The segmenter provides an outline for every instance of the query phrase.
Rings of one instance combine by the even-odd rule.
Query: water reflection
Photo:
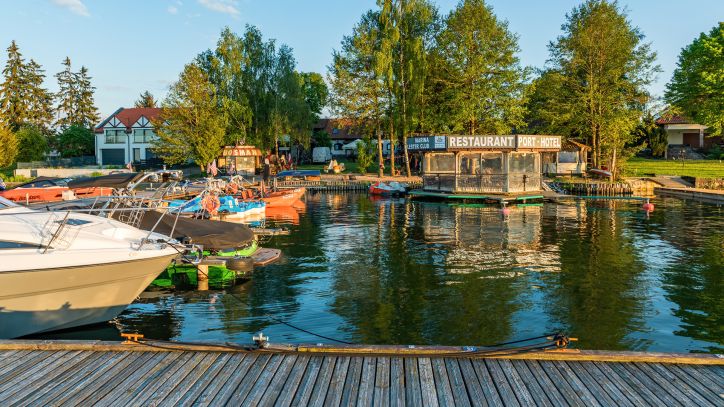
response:
[[[123,329],[143,331],[147,337],[184,340],[249,341],[253,333],[262,330],[277,342],[328,342],[274,321],[270,315],[319,334],[357,343],[440,344],[486,344],[562,330],[580,338],[580,348],[670,351],[722,351],[724,336],[722,271],[724,267],[724,218],[721,207],[677,200],[656,200],[656,211],[647,216],[638,203],[622,201],[572,201],[565,203],[514,207],[507,216],[494,207],[414,202],[402,199],[372,200],[361,194],[308,194],[306,212],[298,212],[299,217],[282,215],[276,221],[286,223],[292,234],[272,240],[271,244],[284,250],[284,262],[256,270],[253,281],[223,292],[189,293],[140,300],[117,319]]]

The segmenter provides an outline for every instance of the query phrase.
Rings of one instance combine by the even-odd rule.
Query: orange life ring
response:
[[[218,197],[214,195],[208,195],[202,199],[201,204],[202,208],[208,212],[212,216],[216,215],[218,210],[220,207],[220,201]]]
[[[235,183],[231,183],[226,185],[226,192],[229,194],[233,195],[237,193],[238,191],[238,185],[235,184]]]

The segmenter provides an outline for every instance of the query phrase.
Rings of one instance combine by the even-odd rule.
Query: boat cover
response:
[[[286,170],[276,173],[277,177],[295,177],[316,176],[321,176],[321,172],[318,170]]]
[[[242,248],[251,242],[254,238],[254,233],[246,225],[213,220],[178,217],[175,228],[176,214],[166,213],[153,231],[168,236],[174,229],[173,238],[178,240],[201,245],[206,249],[233,249]],[[158,211],[148,211],[144,215],[139,227],[144,230],[151,230],[163,214]]]
[[[103,176],[84,178],[71,181],[68,182],[68,187],[72,189],[79,188],[105,187],[114,188],[124,188],[141,174],[139,173],[117,173]]]

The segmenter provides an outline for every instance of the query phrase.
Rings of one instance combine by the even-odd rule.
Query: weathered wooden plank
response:
[[[275,373],[283,355],[267,354],[261,354],[255,363],[249,370],[228,399],[220,399],[225,404],[235,406],[243,405],[243,401],[257,382],[260,376],[269,377]],[[268,384],[261,381],[258,382],[262,385]]]
[[[148,352],[139,353],[133,352],[128,352],[126,356],[112,365],[104,365],[87,378],[77,383],[72,387],[72,391],[56,393],[54,397],[47,404],[60,405],[66,404],[73,405],[78,405],[90,394],[95,392],[109,382],[114,381],[117,376],[122,374],[127,369],[140,364],[145,360],[149,360],[154,353]]]
[[[684,365],[689,369],[694,370],[700,374],[707,377],[712,381],[717,384],[720,389],[724,388],[724,369],[719,366],[712,366],[694,365],[688,364]]]
[[[403,358],[403,362],[405,375],[405,395],[407,403],[417,406],[422,405],[422,393],[420,385],[419,372],[416,358],[406,357],[408,358]]]
[[[692,384],[697,382],[690,380],[682,380],[682,378],[672,372],[668,365],[656,364],[650,364],[650,363],[645,366],[655,371],[665,379],[670,384],[675,388],[684,393],[692,400],[700,406],[710,405],[712,406],[719,405],[718,401],[712,402],[709,400],[698,391],[696,389]],[[704,392],[708,394],[708,390]]]
[[[592,362],[563,362],[569,364],[573,369],[575,365],[583,369],[578,371],[579,377],[585,376],[590,380],[600,386],[602,390],[606,392],[610,398],[614,400],[618,406],[639,405],[644,401],[630,393],[630,389],[621,385],[618,381],[614,381],[619,377],[615,376],[609,376],[605,374]]]
[[[554,406],[564,406],[569,404],[566,397],[565,397],[560,389],[561,386],[554,384],[542,368],[537,364],[531,363],[535,361],[519,360],[512,360],[512,364],[521,375],[527,377],[531,380],[531,383],[525,382],[530,387],[537,384],[543,393]],[[575,396],[571,388],[569,391]]]
[[[565,399],[561,397],[552,401],[548,396],[547,391],[544,390],[541,384],[535,376],[531,372],[526,365],[524,361],[514,360],[506,361],[510,363],[510,367],[514,370],[524,384],[534,400],[535,405],[547,406],[552,407],[554,404],[559,405],[566,405]],[[550,391],[556,391],[553,387]]]
[[[577,362],[559,361],[560,366],[566,367],[576,375],[587,387],[602,404],[607,405],[631,405],[631,403],[624,395],[619,392],[612,394],[608,392],[604,385],[606,382],[602,383],[596,380],[585,368],[585,364],[590,363],[591,362]],[[612,393],[615,387],[611,387]]]
[[[70,351],[55,351],[49,352],[42,351],[38,352],[33,352],[26,356],[7,365],[2,369],[0,371],[0,383],[6,382],[28,370],[37,368],[40,363],[46,364],[67,353]]]
[[[404,362],[402,358],[398,357],[392,357],[390,360],[390,404],[393,406],[406,406],[405,393],[405,389],[406,385],[405,381]]]
[[[112,377],[101,377],[97,379],[100,385],[91,392],[84,388],[77,396],[78,404],[93,405],[106,396],[106,395],[122,386],[126,386],[130,378],[135,381],[144,374],[159,363],[167,356],[167,352],[144,352],[144,354],[138,356],[127,368],[117,371],[113,371]]]
[[[574,374],[573,380],[566,374],[560,370],[555,366],[554,361],[532,361],[539,364],[540,368],[546,373],[552,382],[559,385],[563,395],[564,394],[571,405],[576,405],[599,406],[600,404],[579,380],[576,382],[577,379]]]
[[[36,364],[25,369],[18,369],[5,375],[0,383],[0,394],[10,388],[24,382],[32,382],[33,379],[40,377],[48,371],[52,371],[56,367],[61,366],[74,358],[80,355],[81,351],[66,351],[62,352],[48,354],[46,358],[39,360]]]
[[[103,396],[96,399],[93,404],[102,406],[109,405],[118,399],[122,399],[132,396],[135,384],[141,381],[145,377],[157,374],[162,371],[170,367],[173,363],[182,353],[176,352],[160,352],[153,357],[149,363],[134,371],[129,372],[128,376],[120,381],[114,386],[109,387],[107,392]],[[192,357],[198,355],[194,354]]]
[[[305,355],[299,355],[287,379],[284,383],[279,395],[277,399],[274,403],[275,406],[287,406],[291,405],[292,401],[303,378],[306,370],[311,358]]]
[[[444,360],[452,391],[456,406],[470,406],[471,402],[467,392],[464,379],[457,360],[453,358],[445,358]]]
[[[716,382],[710,377],[702,372],[701,370],[693,368],[691,365],[675,365],[678,369],[684,372],[714,393],[717,394],[724,394],[724,385]],[[720,378],[724,379],[724,375]]]
[[[631,369],[637,369],[644,373],[646,377],[658,384],[664,391],[670,395],[680,403],[684,405],[695,405],[698,404],[685,394],[682,393],[681,389],[675,387],[666,379],[660,375],[654,370],[649,367],[647,363],[631,363]]]
[[[467,358],[461,358],[457,360],[459,365],[464,381],[468,396],[473,406],[488,406],[489,404],[477,373],[475,368],[472,363],[472,360]]]
[[[237,405],[236,401],[237,400],[242,400],[238,405],[251,405],[256,406],[260,402],[261,398],[271,383],[273,378],[276,374],[285,358],[289,357],[289,355],[280,354],[278,355],[273,355],[271,359],[252,384],[249,390],[242,389],[241,384],[237,391],[237,395],[229,402],[233,405]]]
[[[340,401],[340,406],[352,406],[356,404],[361,377],[362,367],[365,358],[359,357],[351,357],[350,362],[342,391],[342,397]]]
[[[238,369],[229,372],[225,381],[219,381],[218,385],[215,381],[208,389],[209,393],[205,391],[200,398],[193,404],[216,405],[225,404],[233,395],[240,384],[249,376],[253,376],[257,370],[268,362],[270,355],[266,355],[259,353],[250,353],[242,360]],[[199,400],[204,396],[204,400]]]
[[[259,406],[270,406],[275,404],[277,398],[281,396],[280,392],[285,383],[290,378],[290,373],[297,361],[298,356],[293,354],[291,355],[285,355],[285,356],[276,372],[262,395],[257,402]]]
[[[360,380],[360,387],[358,393],[357,406],[372,406],[374,402],[374,387],[376,371],[376,357],[365,357],[364,360]]]
[[[29,351],[23,350],[19,350],[15,349],[17,350],[12,350],[0,351],[0,369],[2,369],[5,365],[14,361],[23,356],[22,355],[29,353]]]
[[[515,396],[522,405],[546,405],[548,401],[546,397],[542,397],[541,402],[536,402],[536,397],[534,397],[529,388],[513,366],[510,360],[497,359],[499,360],[494,360],[498,365],[506,376]],[[537,384],[534,380],[531,384],[530,388],[536,388]]]
[[[376,405],[390,405],[390,357],[379,357],[377,359],[374,390],[374,401]]]
[[[162,385],[156,388],[149,388],[142,397],[138,397],[129,403],[131,405],[157,405],[162,402],[177,405],[179,401],[196,383],[201,377],[207,373],[221,355],[219,352],[199,352],[202,358],[193,358],[184,363],[180,360],[176,363],[181,365],[175,374],[160,376],[160,381]]]
[[[324,402],[324,406],[339,406],[342,396],[342,392],[351,361],[349,357],[344,356],[339,358],[338,356]]]
[[[431,358],[431,365],[433,373],[433,376],[436,388],[436,393],[438,397],[438,406],[444,407],[455,406],[455,402],[447,372],[444,359],[440,358]]]
[[[620,374],[609,366],[614,364],[599,362],[591,362],[602,374],[623,392],[636,405],[661,405],[663,402],[655,397],[649,390],[644,387],[642,388],[637,388],[633,377],[629,378],[628,373],[624,371],[627,375]]]
[[[661,405],[674,406],[682,405],[676,400],[654,381],[649,378],[645,373],[638,369],[631,363],[612,363],[607,365],[613,370],[620,374],[619,375],[628,379],[630,384],[633,385],[640,390],[640,394],[646,394],[647,390],[652,396],[661,401]]]
[[[236,361],[240,361],[241,358],[235,358],[236,354],[227,352],[221,354],[217,360],[213,363],[209,369],[204,372],[203,376],[185,391],[184,390],[183,395],[176,403],[177,406],[185,406],[189,405],[200,396],[210,384],[217,380],[226,381],[225,377],[220,376],[220,372],[230,363],[235,363]]]
[[[47,389],[64,382],[63,375],[70,371],[72,374],[80,374],[79,371],[88,361],[97,359],[100,355],[94,352],[82,352],[65,363],[61,363],[60,367],[50,371],[44,371],[36,377],[29,378],[33,385],[17,385],[13,386],[7,391],[0,390],[0,405],[11,402],[16,403],[21,401],[26,398],[32,397],[42,393]]]
[[[37,389],[26,398],[17,401],[18,403],[40,405],[50,405],[52,400],[60,396],[69,396],[75,393],[87,383],[89,383],[104,371],[119,363],[128,356],[128,352],[115,352],[110,355],[104,352],[94,352],[94,358],[86,360],[83,367],[78,370],[70,370],[57,378],[52,384]]]
[[[307,368],[296,392],[291,404],[293,406],[306,406],[312,393],[313,388],[319,374],[324,357],[315,357],[310,358]]]
[[[693,389],[698,392],[700,396],[706,399],[713,404],[717,405],[724,402],[724,395],[719,396],[720,392],[716,391],[716,384],[707,379],[702,382],[701,380],[681,369],[678,365],[669,364],[661,366],[686,383]]]
[[[258,354],[248,353],[235,353],[218,374],[219,379],[210,381],[208,384],[195,399],[189,398],[185,404],[204,405],[211,405],[215,397],[224,391],[225,395],[222,396],[228,398],[231,391],[233,391],[241,380],[246,372],[252,365],[256,359]],[[171,405],[164,400],[159,404],[164,405]]]
[[[309,401],[309,405],[318,406],[322,406],[330,383],[336,361],[336,357],[332,356],[325,356],[311,394]]]
[[[159,387],[174,387],[185,375],[188,370],[193,369],[194,365],[193,360],[197,363],[206,355],[202,353],[186,352],[175,352],[170,354],[159,363],[156,367],[140,378],[130,386],[120,391],[114,391],[108,394],[105,398],[100,400],[99,403],[104,403],[104,400],[113,400],[105,402],[108,404],[117,403],[120,405],[139,405],[151,395],[155,397],[159,394],[167,394],[163,389],[159,391]],[[173,377],[173,381],[168,379]],[[187,363],[192,363],[188,366],[187,367]]]
[[[479,358],[478,360],[472,360],[471,362],[476,373],[487,404],[493,406],[505,406],[505,401],[504,396],[506,391],[510,392],[510,388],[506,383],[504,388],[499,388],[496,384],[497,379],[492,376],[488,366],[488,362]]]
[[[435,381],[432,365],[430,358],[423,357],[418,359],[418,366],[422,399],[423,406],[438,407],[439,405]]]

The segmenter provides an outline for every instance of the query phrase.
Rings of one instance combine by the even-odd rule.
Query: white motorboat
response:
[[[19,206],[0,197],[0,338],[14,338],[30,334],[74,327],[107,321],[117,316],[165,269],[178,252],[168,237],[144,231],[114,220],[86,214],[67,212],[42,212]]]

